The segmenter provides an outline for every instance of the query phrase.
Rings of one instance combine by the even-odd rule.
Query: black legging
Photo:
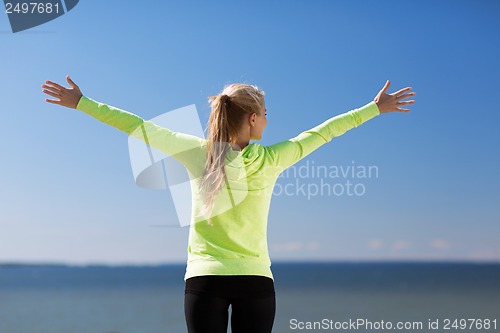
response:
[[[228,319],[228,310],[230,303],[232,308],[231,321],[231,333],[271,333],[276,309],[274,284],[272,279],[262,276],[222,276],[212,275],[210,276],[197,276],[186,280],[185,299],[184,305],[186,321],[189,333],[227,333]]]

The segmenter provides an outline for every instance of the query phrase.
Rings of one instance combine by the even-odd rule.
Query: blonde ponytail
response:
[[[253,85],[236,83],[225,86],[222,92],[216,96],[210,96],[208,99],[211,106],[211,111],[207,127],[208,131],[207,148],[208,155],[200,188],[203,195],[204,204],[201,213],[206,216],[212,212],[215,202],[216,196],[224,184],[226,179],[225,164],[225,159],[227,152],[230,148],[230,143],[235,143],[238,137],[238,131],[242,123],[245,114],[258,113],[259,115],[263,104],[263,98],[265,93]],[[207,221],[211,224],[211,218]]]

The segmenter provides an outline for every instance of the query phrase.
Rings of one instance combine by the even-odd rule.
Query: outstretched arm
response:
[[[322,145],[329,142],[335,137],[337,137],[382,113],[397,112],[408,112],[411,110],[402,108],[405,105],[414,104],[414,100],[404,100],[415,95],[411,87],[404,88],[392,94],[386,94],[390,84],[389,80],[376,96],[373,101],[362,107],[333,117],[327,120],[321,124],[309,130],[303,132],[294,138],[287,140],[278,143],[267,147],[276,167],[280,172],[294,164],[311,153]]]
[[[51,81],[46,81],[46,84],[42,85],[43,89],[43,92],[59,100],[44,99],[49,103],[56,104],[63,106],[80,110],[101,121],[129,135],[138,127],[144,123],[144,119],[132,113],[101,103],[95,101],[83,95],[79,87],[67,75],[66,80],[72,88],[67,88]]]
[[[71,88],[66,88],[52,81],[48,81],[42,85],[44,93],[56,98],[57,100],[46,99],[47,102],[63,106],[80,110],[105,123],[127,134],[145,142],[151,146],[175,158],[188,167],[197,163],[200,157],[199,150],[203,143],[203,139],[187,134],[173,131],[167,128],[156,125],[154,122],[145,120],[137,115],[115,107],[95,101],[83,95],[79,87],[67,76],[66,78]]]

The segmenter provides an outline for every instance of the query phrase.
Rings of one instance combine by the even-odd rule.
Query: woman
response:
[[[267,219],[274,185],[281,172],[334,138],[380,114],[392,112],[410,112],[402,107],[416,102],[407,98],[416,94],[408,87],[391,94],[386,93],[390,85],[389,80],[371,103],[362,107],[331,118],[311,129],[303,132],[294,138],[266,147],[249,140],[260,140],[267,123],[264,93],[256,86],[245,84],[228,84],[219,95],[209,97],[211,112],[208,125],[208,138],[204,139],[170,130],[159,126],[136,115],[109,105],[99,103],[83,95],[77,85],[67,76],[70,89],[51,81],[42,84],[43,92],[57,99],[46,99],[47,102],[81,110],[97,119],[141,140],[175,158],[185,166],[192,180],[192,199],[193,207],[188,246],[188,258],[185,278],[185,317],[189,333],[207,332],[211,333],[226,332],[228,323],[228,306],[232,306],[231,325],[233,333],[251,332],[258,333],[271,332],[275,315],[275,289],[267,245]]]

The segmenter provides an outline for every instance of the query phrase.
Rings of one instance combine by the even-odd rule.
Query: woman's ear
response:
[[[257,115],[255,112],[251,114],[250,117],[250,122],[252,126],[255,124]]]

